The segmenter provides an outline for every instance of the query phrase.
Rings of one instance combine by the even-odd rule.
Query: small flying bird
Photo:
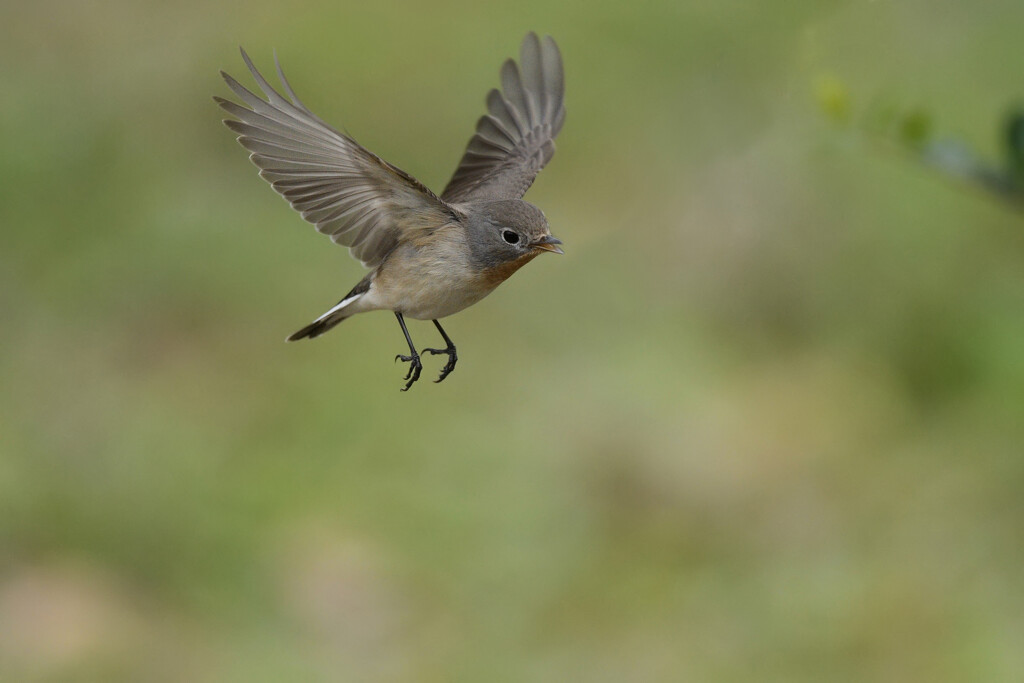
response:
[[[289,100],[273,89],[242,49],[241,56],[266,98],[259,97],[222,70],[221,75],[245,106],[217,96],[214,100],[237,120],[223,121],[234,132],[265,180],[311,223],[372,270],[333,307],[289,337],[288,341],[318,337],[349,317],[366,311],[387,310],[394,312],[410,349],[395,358],[409,364],[403,392],[420,378],[422,364],[403,317],[432,321],[446,344],[444,349],[424,348],[420,352],[448,356],[436,382],[442,381],[456,368],[457,349],[438,321],[478,302],[540,252],[562,253],[542,211],[521,198],[555,152],[554,140],[565,119],[563,66],[559,49],[551,37],[540,38],[531,31],[522,42],[519,64],[509,58],[500,69],[502,90],[492,89],[486,99],[488,113],[479,119],[456,172],[439,197],[407,173],[370,152],[347,135],[326,124],[298,99],[275,58],[279,79]]]

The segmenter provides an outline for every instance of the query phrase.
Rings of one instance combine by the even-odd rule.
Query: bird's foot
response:
[[[443,354],[448,356],[448,360],[441,372],[435,383],[439,383],[445,379],[454,369],[458,359],[455,346],[449,346],[444,349],[438,349],[428,348],[422,349],[422,353],[430,353],[434,355]]]
[[[396,355],[395,360],[410,363],[409,370],[404,378],[407,382],[401,391],[407,391],[420,377],[422,366],[419,355],[414,353],[413,355]]]

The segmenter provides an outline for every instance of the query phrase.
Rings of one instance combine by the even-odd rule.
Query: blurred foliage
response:
[[[936,681],[1019,681],[1024,670],[1024,457],[1024,232],[1019,215],[935,181],[898,157],[865,153],[863,105],[849,93],[883,93],[893,103],[884,143],[953,174],[1020,166],[1020,146],[992,136],[992,123],[1021,89],[1020,1],[739,3],[473,3],[57,2],[0,6],[0,226],[0,681]],[[402,334],[389,314],[360,315],[314,343],[283,344],[284,337],[329,307],[362,276],[358,264],[306,225],[266,187],[224,126],[211,94],[227,94],[216,70],[244,76],[239,43],[265,68],[275,47],[294,87],[313,110],[437,190],[453,171],[502,62],[530,29],[557,36],[567,62],[568,116],[554,159],[530,193],[566,245],[566,256],[537,259],[485,301],[445,323],[461,352],[458,373],[400,394]],[[841,136],[808,101],[808,86],[822,72],[844,75],[823,88],[828,107],[852,132]],[[437,343],[431,324],[410,324],[418,345]],[[939,131],[955,131],[961,146],[938,146]]]
[[[920,162],[957,181],[976,186],[990,195],[1019,209],[1024,210],[1024,112],[1014,109],[1007,115],[997,131],[1002,145],[1001,159],[995,162],[987,161],[964,142],[954,139],[936,138],[931,113],[919,108],[902,111],[890,102],[869,109],[859,124],[862,131],[879,142],[897,146],[909,153]],[[843,82],[833,76],[818,81],[817,96],[820,109],[832,121],[843,126],[850,125],[852,120],[850,95]]]
[[[1015,110],[1008,116],[1005,128],[1005,145],[1007,165],[1010,172],[1013,176],[1015,182],[1019,187],[1024,188],[1024,110]]]

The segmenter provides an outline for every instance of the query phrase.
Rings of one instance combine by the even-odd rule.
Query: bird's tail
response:
[[[307,338],[312,339],[325,333],[350,316],[342,315],[336,315],[319,318],[308,325],[302,328],[289,336],[286,341],[295,341]]]
[[[359,311],[358,306],[354,311],[348,307],[363,296],[369,288],[369,281],[364,278],[349,294],[333,307],[308,325],[289,336],[286,341],[294,341],[306,338],[312,339],[325,333],[341,322]]]

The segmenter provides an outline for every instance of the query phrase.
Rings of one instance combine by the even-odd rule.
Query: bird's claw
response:
[[[419,355],[409,355],[409,356],[398,354],[395,358],[396,363],[399,360],[410,363],[409,370],[404,378],[407,382],[401,391],[407,391],[420,377],[422,366]]]
[[[434,382],[439,383],[445,379],[454,369],[458,359],[455,347],[451,346],[444,349],[425,348],[420,351],[424,353],[430,353],[433,355],[443,354],[448,356],[448,361],[442,369],[440,375]]]

